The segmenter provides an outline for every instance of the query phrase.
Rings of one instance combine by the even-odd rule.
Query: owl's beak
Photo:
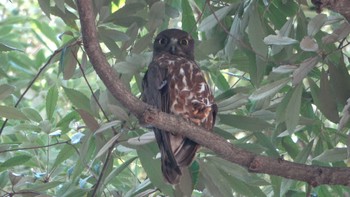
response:
[[[171,38],[169,45],[169,52],[174,55],[175,53],[176,55],[176,47],[178,40],[175,38]]]

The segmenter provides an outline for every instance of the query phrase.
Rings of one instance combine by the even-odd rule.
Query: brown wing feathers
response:
[[[212,130],[215,120],[217,108],[212,94],[199,67],[193,59],[193,40],[186,32],[174,29],[170,29],[162,32],[158,35],[154,44],[154,52],[153,59],[143,80],[143,92],[142,97],[144,101],[160,109],[165,112],[177,115],[191,122],[208,130]],[[181,174],[181,168],[189,166],[193,160],[200,145],[185,137],[153,128],[161,154],[161,158],[162,170],[165,180],[171,184],[178,184]],[[184,38],[188,41],[183,42]]]

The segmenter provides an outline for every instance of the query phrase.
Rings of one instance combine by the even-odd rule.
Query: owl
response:
[[[156,37],[153,46],[153,57],[147,71],[144,76],[142,84],[142,100],[164,112],[182,117],[185,121],[189,121],[210,131],[213,127],[217,111],[217,105],[215,104],[213,95],[207,83],[203,74],[194,59],[194,40],[187,32],[177,29],[168,29],[159,33]],[[161,170],[166,181],[171,184],[178,184],[182,173],[182,168],[189,166],[192,162],[199,147],[197,143],[183,136],[163,131],[157,128],[153,128],[158,146],[161,154]]]

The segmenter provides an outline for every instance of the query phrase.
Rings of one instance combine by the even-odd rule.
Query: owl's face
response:
[[[191,60],[194,60],[194,41],[192,37],[187,32],[177,29],[168,29],[159,33],[156,38],[154,42],[153,49],[154,47],[154,56],[160,53],[167,53],[178,56],[185,57]]]

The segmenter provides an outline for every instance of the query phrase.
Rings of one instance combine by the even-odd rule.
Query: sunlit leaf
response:
[[[298,41],[294,39],[284,36],[278,35],[268,35],[268,36],[264,38],[264,43],[268,45],[289,45],[293,44],[298,43]]]
[[[249,96],[249,99],[254,101],[263,99],[269,96],[273,96],[275,94],[290,81],[290,78],[285,78],[271,83],[269,83],[261,87],[254,92]]]
[[[220,22],[228,13],[229,12],[235,7],[235,4],[231,4],[230,6],[226,6],[216,11],[212,14],[202,20],[202,21],[199,25],[198,29],[201,31],[206,31],[210,30]]]
[[[80,91],[73,89],[63,87],[65,88],[63,88],[68,98],[73,104],[74,105],[79,109],[83,109],[88,112],[90,112],[91,111],[90,106],[90,102],[87,96],[86,96],[82,93]]]
[[[307,36],[305,37],[304,37],[302,41],[300,43],[300,48],[305,51],[317,51],[319,48],[317,42],[312,38],[308,36]]]
[[[32,108],[22,108],[21,110],[25,115],[27,117],[31,120],[39,123],[40,122],[43,120],[41,116],[38,111]]]
[[[300,83],[308,74],[311,70],[315,67],[319,60],[319,57],[317,56],[306,59],[300,65],[293,73],[293,85],[296,85]]]

